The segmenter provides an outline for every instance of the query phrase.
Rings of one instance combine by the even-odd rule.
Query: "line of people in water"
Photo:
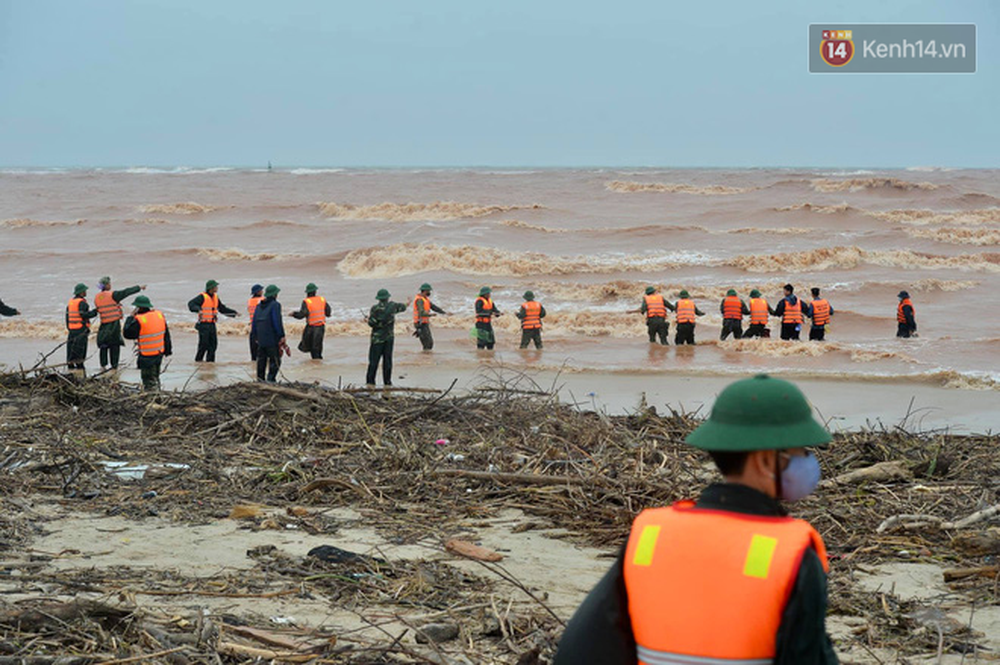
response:
[[[133,300],[133,311],[125,318],[121,301],[146,289],[144,284],[114,290],[110,276],[100,278],[93,308],[87,303],[88,285],[78,282],[65,309],[67,365],[71,370],[84,370],[92,318],[99,318],[97,341],[102,372],[118,368],[124,339],[135,339],[144,388],[158,388],[163,358],[173,353],[169,330],[163,313],[155,309],[147,296],[141,294]],[[785,284],[783,296],[773,308],[756,288],[749,292],[749,304],[730,288],[718,306],[723,319],[720,340],[770,336],[770,318],[779,318],[781,340],[798,340],[806,319],[810,319],[809,340],[822,341],[836,311],[816,286],[812,288],[810,303],[797,298],[792,284]],[[405,303],[393,302],[387,289],[380,289],[365,320],[371,330],[366,384],[373,385],[381,365],[384,386],[391,386],[396,315],[413,306],[413,334],[426,352],[434,349],[431,318],[451,314],[431,301],[432,285],[423,283],[416,295]],[[251,324],[248,347],[260,381],[276,381],[282,355],[290,355],[276,285],[254,284],[246,308]],[[680,290],[676,302],[669,302],[655,286],[648,286],[639,308],[628,312],[644,314],[650,343],[668,345],[669,329],[668,312],[675,312],[675,345],[695,344],[696,318],[706,314],[696,305],[687,290]],[[203,290],[188,302],[188,310],[197,315],[198,343],[194,361],[214,363],[218,344],[218,316],[237,317],[240,312],[225,305],[218,296],[219,282],[210,278]],[[300,307],[289,315],[306,323],[297,349],[315,359],[322,359],[326,323],[332,312],[329,302],[318,294],[317,284],[308,283]],[[496,341],[492,320],[503,314],[493,301],[491,287],[483,286],[475,300],[473,337],[479,350],[494,350]],[[529,289],[515,315],[521,322],[520,348],[543,348],[541,332],[546,310]],[[897,337],[917,336],[914,307],[907,291],[898,292]],[[21,312],[0,302],[0,315],[15,316]]]

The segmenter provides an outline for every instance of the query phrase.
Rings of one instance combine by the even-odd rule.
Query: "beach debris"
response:
[[[313,548],[307,553],[307,557],[311,557],[327,563],[345,564],[358,563],[372,563],[385,564],[384,560],[366,555],[360,554],[329,545],[322,545]]]
[[[258,505],[242,504],[236,504],[231,510],[229,514],[229,519],[241,520],[244,519],[255,519],[263,516],[264,512],[263,507]]]
[[[821,483],[820,487],[829,487],[837,485],[854,484],[866,482],[883,482],[903,480],[909,480],[913,479],[913,473],[905,461],[899,460],[880,462],[871,466],[844,473]]]
[[[446,550],[460,556],[481,561],[492,562],[497,562],[503,560],[503,555],[484,547],[463,540],[451,539],[445,543]]]
[[[431,623],[421,626],[415,630],[415,640],[422,644],[446,642],[457,638],[459,634],[459,627],[453,623]]]

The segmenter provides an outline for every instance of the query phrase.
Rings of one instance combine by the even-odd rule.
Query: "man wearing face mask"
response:
[[[709,419],[687,437],[687,443],[709,452],[725,481],[707,487],[696,501],[681,501],[669,507],[644,510],[634,521],[628,543],[611,569],[583,601],[563,634],[554,664],[657,665],[748,663],[781,665],[834,664],[838,662],[825,629],[828,560],[822,538],[807,522],[789,517],[778,500],[795,501],[808,495],[820,481],[820,465],[808,448],[830,442],[830,434],[813,419],[810,406],[798,388],[788,382],[763,375],[730,384],[717,398]]]

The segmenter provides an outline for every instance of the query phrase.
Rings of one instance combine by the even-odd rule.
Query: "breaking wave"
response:
[[[212,261],[277,261],[294,259],[299,257],[299,255],[291,254],[269,253],[250,253],[236,248],[222,249],[201,248],[196,250],[197,256],[208,259]]]
[[[571,229],[545,226],[532,224],[514,219],[500,221],[499,224],[504,226],[546,233],[564,233],[571,232]]]
[[[264,228],[301,228],[307,225],[295,222],[280,220],[263,220],[245,225],[239,228],[247,229]]]
[[[204,205],[192,202],[181,202],[183,203],[165,204],[151,204],[140,206],[138,210],[146,214],[176,214],[185,215],[202,214],[211,212],[220,209],[216,206]]]
[[[86,220],[80,219],[73,221],[46,221],[22,218],[10,219],[0,220],[0,226],[11,228],[44,227],[71,226],[76,226],[84,224]]]
[[[773,208],[776,212],[786,212],[803,211],[824,214],[842,214],[852,212],[865,212],[857,208],[846,203],[831,205],[819,205],[808,202],[798,204]]]
[[[953,256],[943,256],[903,250],[868,251],[855,246],[842,246],[799,252],[793,252],[764,255],[741,255],[725,261],[727,265],[751,272],[794,272],[819,271],[839,268],[852,269],[864,264],[910,269],[951,269],[1000,272],[1000,253],[987,253]]]
[[[753,338],[751,339],[729,340],[718,342],[719,349],[770,357],[805,356],[810,357],[819,356],[829,352],[841,350],[841,346],[833,342],[818,342],[798,343],[781,340]]]
[[[745,193],[756,189],[751,187],[735,187],[718,185],[700,186],[685,184],[663,183],[644,183],[632,181],[624,181],[616,180],[605,184],[608,190],[621,193],[660,192],[661,193],[679,193],[714,196]]]
[[[964,244],[981,246],[988,245],[1000,245],[1000,229],[976,229],[945,227],[929,229],[920,228],[914,229],[907,229],[906,233],[913,237],[928,239],[940,242],[954,244]]]
[[[927,182],[912,182],[890,177],[877,177],[873,178],[854,178],[843,180],[838,180],[823,178],[810,180],[813,190],[820,192],[853,192],[867,190],[884,189],[900,191],[925,190],[925,191],[936,190],[940,186]]]
[[[891,290],[902,289],[915,292],[930,292],[935,291],[952,292],[974,288],[980,285],[981,281],[969,280],[945,280],[929,278],[906,283],[890,282],[865,282],[857,289],[860,291],[891,286]]]
[[[872,211],[865,213],[881,221],[916,225],[931,225],[938,224],[961,225],[981,225],[991,223],[1000,223],[1000,208],[986,208],[963,211],[948,211],[942,212],[924,209],[905,209],[885,211]]]
[[[52,321],[30,321],[15,318],[10,320],[0,320],[0,338],[27,338],[50,339],[60,339],[66,336],[66,328],[64,322]]]
[[[468,218],[478,218],[504,212],[528,209],[540,209],[544,207],[537,204],[529,205],[513,205],[509,206],[472,204],[447,201],[437,201],[429,203],[411,203],[399,204],[387,202],[375,205],[360,206],[333,202],[322,202],[315,204],[325,216],[338,219],[363,220],[379,219],[398,222],[421,221],[447,221]]]
[[[169,220],[161,218],[131,218],[123,220],[124,223],[130,225],[155,225],[170,224]]]
[[[918,363],[916,359],[906,354],[900,352],[879,350],[855,349],[851,351],[851,360],[855,362],[874,362],[886,360],[896,360],[908,363]]]

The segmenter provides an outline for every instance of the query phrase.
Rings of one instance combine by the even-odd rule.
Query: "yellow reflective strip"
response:
[[[647,525],[643,529],[640,535],[636,548],[633,560],[633,564],[639,566],[647,566],[651,565],[658,537],[661,527],[657,525]]]
[[[769,570],[778,541],[776,538],[755,534],[752,538],[748,549],[743,571],[746,576],[764,579],[768,577]]]

